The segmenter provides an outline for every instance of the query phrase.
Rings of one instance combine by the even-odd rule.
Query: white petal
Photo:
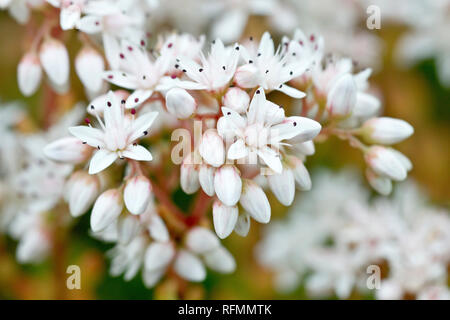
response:
[[[281,203],[286,206],[290,206],[294,200],[295,192],[295,182],[293,173],[291,170],[284,168],[281,174],[274,174],[267,176],[268,181],[271,189],[274,194]]]
[[[296,183],[299,189],[299,190],[306,191],[311,189],[312,185],[311,179],[308,170],[300,159],[293,157],[291,159],[293,166],[293,172],[295,180]]]
[[[97,151],[91,159],[89,167],[89,174],[95,174],[100,172],[110,166],[117,158],[117,154],[104,149],[101,149]]]
[[[238,139],[235,143],[232,144],[228,150],[227,156],[229,160],[230,159],[234,160],[236,159],[240,159],[247,156],[248,154],[248,150],[243,140],[242,139]]]
[[[371,143],[375,143],[384,144],[388,145],[393,144],[400,142],[409,137],[413,134],[414,130],[412,126],[404,120],[387,117],[381,117],[377,118],[373,118],[364,122],[360,129],[362,135],[365,140]]]
[[[400,181],[406,179],[407,175],[406,169],[403,164],[399,159],[390,149],[379,146],[372,146],[365,154],[365,158],[366,162],[375,173],[381,176],[387,177],[393,180]]]
[[[36,54],[30,53],[26,53],[19,63],[17,73],[19,89],[25,96],[29,96],[36,92],[38,88],[41,81],[42,75],[42,71],[39,60]]]
[[[132,142],[141,137],[147,134],[144,133],[151,127],[151,126],[158,115],[158,112],[146,112],[148,113],[140,114],[139,117],[135,120],[133,121],[130,136],[128,139],[129,142]]]
[[[58,86],[63,86],[68,83],[69,77],[69,56],[66,48],[64,44],[58,40],[52,39],[44,41],[40,48],[40,53],[39,55],[42,66],[48,76],[53,83]]]
[[[216,200],[213,206],[213,218],[214,226],[216,233],[219,237],[219,238],[223,239],[229,236],[233,231],[237,222],[238,216],[238,210],[237,206],[227,206],[221,203],[220,201]]]
[[[109,33],[104,32],[102,36],[103,46],[105,51],[105,55],[109,63],[110,67],[114,70],[119,68],[120,62],[120,52],[121,48],[119,43],[117,39],[111,35],[107,34]]]
[[[304,117],[293,116],[287,118],[280,124],[276,125],[271,128],[271,143],[275,144],[280,141],[296,137],[296,141],[306,141],[311,140],[321,131],[321,126],[318,122],[308,118]]]
[[[202,157],[205,161],[207,163],[215,167],[221,166],[225,161],[225,149],[224,142],[215,129],[208,129],[203,135],[199,147],[199,152]]]
[[[351,113],[356,103],[356,86],[351,74],[343,74],[340,78],[336,80],[327,97],[327,109],[330,114],[343,117]]]
[[[126,101],[126,108],[129,109],[134,108],[140,105],[144,102],[152,95],[153,91],[154,90],[142,89],[137,89],[130,95]]]
[[[77,21],[76,25],[77,29],[81,30],[83,32],[90,34],[98,33],[102,31],[103,25],[102,27],[102,22],[100,17],[92,15],[86,15],[78,21]]]
[[[283,169],[282,166],[279,153],[270,148],[266,146],[266,147],[263,148],[258,150],[258,155],[264,162],[267,166],[277,173],[281,173]]]
[[[280,91],[293,98],[298,99],[304,98],[306,95],[305,93],[299,90],[284,84],[282,85],[280,85],[276,90]]]
[[[75,178],[71,183],[69,195],[69,209],[70,213],[73,217],[77,217],[85,213],[94,202],[98,195],[100,190],[100,184],[98,178],[94,176],[88,174],[84,172],[78,172],[78,174]]]
[[[85,161],[90,154],[91,149],[88,145],[84,144],[78,138],[74,137],[65,137],[57,140],[49,144],[44,148],[44,152],[45,156],[54,161],[61,162],[76,164],[80,163]]]
[[[192,194],[196,192],[200,187],[199,180],[199,175],[198,171],[194,166],[194,165],[189,164],[184,161],[181,166],[180,169],[180,184],[183,191],[188,194]]]
[[[204,280],[206,276],[206,271],[204,266],[200,259],[191,253],[185,250],[180,250],[177,256],[174,264],[174,268],[177,274],[188,281],[199,282]]]
[[[76,5],[71,5],[66,8],[61,9],[60,16],[60,21],[61,27],[64,31],[65,30],[73,29],[80,18],[81,14],[80,6]]]
[[[166,95],[166,102],[167,110],[178,118],[182,119],[189,118],[195,111],[197,107],[197,104],[195,100],[186,90],[179,88],[170,89]]]
[[[104,133],[100,130],[92,127],[86,126],[78,126],[74,127],[70,127],[68,128],[69,132],[83,142],[93,147],[98,148],[98,147],[102,148],[105,146],[103,141],[104,137]]]
[[[366,171],[366,177],[368,181],[372,188],[376,190],[379,193],[386,196],[390,194],[392,190],[392,183],[390,179],[386,177],[380,176],[373,172],[371,169],[367,168]]]
[[[127,147],[127,149],[122,152],[123,157],[140,161],[151,161],[153,158],[150,152],[144,147],[140,145],[131,145]]]
[[[121,71],[105,71],[103,74],[103,79],[104,79],[111,83],[120,87],[133,90],[137,88],[137,82],[136,78],[132,75]]]
[[[104,70],[104,62],[102,56],[96,51],[90,48],[86,47],[80,51],[75,60],[75,68],[78,76],[85,87],[90,90],[94,92],[100,92],[103,86],[103,81],[102,74]]]

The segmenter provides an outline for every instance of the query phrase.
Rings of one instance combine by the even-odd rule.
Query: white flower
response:
[[[95,50],[91,48],[86,46],[80,51],[75,59],[75,70],[82,83],[88,92],[98,93],[102,90],[103,86],[103,81],[102,74],[104,70],[104,64],[103,57]]]
[[[290,139],[297,136],[301,136],[304,141],[310,140],[318,134],[321,128],[320,124],[315,121],[308,118],[300,117],[285,117],[284,110],[275,104],[266,100],[264,92],[261,87],[256,92],[251,102],[245,117],[230,109],[223,107],[222,111],[230,129],[238,140],[230,146],[227,155],[228,159],[239,159],[247,157],[255,156],[255,153],[262,159],[264,163],[277,173],[281,173],[282,169],[282,165],[279,152],[273,148],[278,146],[282,140]],[[218,131],[224,137],[228,136],[227,132]]]
[[[136,118],[133,116],[125,114],[124,104],[119,101],[114,93],[111,90],[108,94],[108,100],[104,112],[104,124],[97,113],[97,119],[102,129],[97,129],[90,126],[78,126],[69,128],[70,133],[89,145],[98,149],[91,159],[89,169],[89,174],[94,174],[103,170],[112,164],[118,157],[132,159],[140,161],[152,161],[152,156],[147,149],[135,143],[135,141],[148,134],[148,130],[157,115],[156,111],[141,115]]]
[[[64,44],[58,40],[50,38],[47,38],[41,45],[39,55],[42,66],[54,86],[61,88],[67,85],[69,80],[69,67],[70,65],[68,52]]]
[[[193,81],[182,81],[176,82],[178,87],[179,86],[186,89],[201,90],[206,90],[214,92],[219,92],[227,85],[228,85],[234,75],[238,63],[239,55],[238,47],[226,47],[219,38],[213,41],[209,55],[206,58],[201,52],[200,57],[200,64],[193,60],[185,57],[179,56],[176,67],[183,71],[185,75]]]
[[[236,70],[235,80],[238,85],[245,88],[251,88],[259,86],[268,91],[277,90],[297,99],[305,97],[304,93],[285,84],[287,82],[303,74],[310,65],[311,59],[290,59],[289,54],[296,54],[293,52],[287,52],[280,46],[275,52],[274,44],[269,33],[265,32],[255,53],[244,47],[241,48],[243,58],[247,63]],[[293,43],[292,47],[299,44]]]
[[[104,79],[115,85],[128,89],[134,90],[126,101],[126,108],[133,108],[140,105],[152,95],[156,91],[166,90],[170,88],[166,82],[171,80],[170,77],[165,76],[169,66],[170,59],[165,56],[160,56],[155,59],[151,58],[149,53],[143,48],[135,45],[128,41],[123,40],[121,43],[120,51],[111,53],[117,55],[119,61],[117,70],[108,71],[104,72]]]
[[[38,56],[34,52],[29,52],[24,55],[21,60],[18,66],[17,73],[19,89],[25,96],[29,96],[35,93],[39,86],[42,76],[42,71]]]

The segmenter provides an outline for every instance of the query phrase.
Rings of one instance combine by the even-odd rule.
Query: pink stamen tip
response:
[[[172,48],[173,44],[171,43],[169,43],[168,46],[168,48]]]
[[[137,98],[134,99],[135,103],[136,103],[140,100]]]
[[[145,46],[145,41],[143,40],[140,41],[141,46]]]
[[[136,110],[134,109],[135,108],[131,109],[131,114],[134,115],[136,114]]]
[[[133,48],[130,46],[128,46],[128,50],[131,51],[133,51]]]
[[[90,124],[90,122],[91,122],[89,118],[85,118],[84,120],[86,124]]]
[[[119,53],[121,54],[119,55],[121,59],[124,59],[125,57],[123,53]]]
[[[108,79],[113,79],[113,75],[108,75]]]
[[[173,79],[175,79],[177,76],[174,74],[172,74],[171,77]]]
[[[310,41],[314,42],[315,41],[315,37],[314,34],[311,34],[310,37]]]

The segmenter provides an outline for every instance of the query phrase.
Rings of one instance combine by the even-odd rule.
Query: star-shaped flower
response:
[[[103,170],[109,166],[118,158],[127,158],[142,161],[152,161],[152,154],[145,148],[135,142],[140,138],[148,134],[148,130],[157,116],[158,112],[151,112],[135,117],[135,113],[134,108],[130,114],[125,114],[124,101],[120,102],[114,93],[109,91],[107,105],[104,110],[104,123],[97,112],[96,117],[102,129],[93,128],[89,123],[89,126],[78,126],[69,128],[70,133],[85,143],[98,149],[91,159],[89,169],[89,174],[95,174]],[[87,119],[87,123],[91,122]]]

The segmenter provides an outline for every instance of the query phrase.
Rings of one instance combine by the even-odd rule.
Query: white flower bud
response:
[[[238,170],[234,166],[230,165],[224,165],[216,171],[214,178],[214,188],[217,196],[225,205],[230,206],[234,206],[238,202],[241,195],[242,187],[242,182]]]
[[[345,74],[338,78],[329,92],[327,98],[327,105],[326,107],[331,116],[344,117],[351,113],[356,103],[356,95],[357,89],[354,81],[351,74]]]
[[[377,114],[380,108],[381,104],[380,100],[376,97],[370,94],[362,92],[357,92],[355,106],[353,110],[352,115],[360,119],[367,119]]]
[[[214,188],[214,178],[215,168],[205,164],[204,164],[200,166],[199,175],[199,181],[202,188],[204,192],[208,195],[212,197],[215,193]]]
[[[197,104],[195,100],[186,90],[179,88],[170,89],[166,95],[166,102],[167,110],[172,114],[181,119],[189,118],[195,111],[197,107]]]
[[[197,168],[192,163],[192,154],[189,154],[183,161],[180,167],[180,182],[182,190],[187,194],[192,194],[196,192],[200,188],[199,179],[199,174]]]
[[[259,69],[257,68],[252,64],[247,64],[237,68],[234,78],[235,83],[240,87],[245,88],[253,88],[258,86],[260,78],[259,73]]]
[[[81,215],[86,212],[93,203],[97,197],[100,191],[100,184],[99,180],[97,176],[91,175],[83,171],[78,171],[73,174],[68,182],[69,187],[68,194],[68,198],[70,214],[74,217],[77,217]]]
[[[371,118],[365,122],[360,129],[360,133],[365,140],[370,143],[377,143],[384,144],[388,145],[397,143],[407,138],[413,134],[414,130],[412,126],[405,121],[388,117]]]
[[[384,147],[378,146],[372,146],[365,154],[365,161],[373,171],[377,174],[388,178],[393,180],[400,181],[404,180],[407,176],[407,172],[403,164],[393,152],[389,149]]]
[[[83,162],[87,160],[91,155],[92,149],[89,145],[82,143],[79,138],[71,137],[65,137],[57,140],[45,146],[44,151],[45,156],[54,161],[74,164],[78,164]]]
[[[22,94],[26,96],[31,96],[37,90],[41,80],[42,76],[42,71],[38,56],[34,52],[30,52],[25,54],[18,65],[17,74],[18,72],[18,82],[19,88]]]
[[[236,263],[233,257],[228,250],[221,246],[207,253],[206,253],[204,257],[205,263],[209,268],[218,272],[223,273],[232,273],[236,268]]]
[[[222,100],[224,106],[229,108],[239,113],[244,113],[247,109],[249,105],[250,101],[250,98],[248,94],[243,90],[237,87],[233,87],[228,89]]]
[[[17,260],[21,263],[28,263],[35,262],[33,263],[41,262],[47,255],[50,249],[51,245],[48,237],[41,229],[36,228],[29,231],[22,237],[18,245],[17,250]]]
[[[295,181],[297,186],[298,186],[299,190],[306,191],[310,190],[312,186],[311,178],[307,169],[303,163],[303,161],[295,157],[290,157],[289,160],[292,167],[292,169],[294,176]]]
[[[242,194],[240,199],[240,203],[245,210],[250,214],[252,218],[261,223],[267,223],[270,221],[271,213],[271,207],[266,195],[260,186],[254,182],[246,179],[243,184],[242,190]]]
[[[125,205],[129,212],[136,215],[144,213],[151,199],[152,194],[151,193],[152,188],[149,179],[141,175],[132,178],[127,181],[124,191],[124,199]]]
[[[183,249],[178,252],[174,265],[174,269],[178,275],[185,279],[189,281],[195,282],[199,282],[204,280],[206,276],[206,271],[204,266],[200,259],[188,251]]]
[[[390,194],[392,190],[392,183],[390,179],[386,177],[377,175],[377,174],[372,171],[371,169],[367,168],[366,171],[366,177],[368,181],[372,188],[382,195],[386,196]]]
[[[406,171],[409,172],[413,167],[412,163],[408,157],[407,157],[402,153],[397,150],[393,149],[394,148],[389,148],[389,149],[397,158],[402,164]]]
[[[213,205],[213,220],[215,231],[219,238],[223,239],[229,236],[232,232],[237,222],[238,216],[238,210],[237,206],[227,206],[221,203],[220,201],[216,200]]]
[[[123,203],[122,196],[121,192],[117,189],[109,189],[101,194],[96,201],[92,210],[90,221],[91,228],[94,232],[98,232],[103,230],[116,221],[120,214],[123,208]]]
[[[243,237],[245,237],[247,236],[250,229],[250,218],[249,214],[245,213],[244,213],[240,215],[239,215],[234,231],[239,235]]]
[[[144,263],[144,267],[146,271],[155,271],[159,269],[165,268],[171,261],[175,255],[175,250],[173,246],[170,242],[163,243],[159,242],[152,242],[148,247],[145,253]]]
[[[48,38],[44,41],[41,46],[39,55],[42,66],[46,73],[50,79],[56,86],[61,87],[65,86],[68,82],[69,78],[69,58],[67,50],[63,43],[57,40]]]
[[[199,152],[203,159],[209,164],[215,167],[220,167],[225,161],[225,149],[224,142],[215,129],[208,129],[203,135],[199,147]]]
[[[101,55],[95,50],[89,47],[84,47],[78,54],[75,59],[75,69],[77,74],[85,88],[92,92],[101,92],[103,85],[103,81],[104,61]]]
[[[286,206],[290,206],[294,200],[295,192],[295,181],[293,172],[289,169],[283,168],[282,174],[277,174],[275,173],[268,176],[267,177],[269,184],[270,188],[276,197],[282,204]]]
[[[199,254],[203,254],[216,248],[220,246],[220,243],[218,239],[215,234],[208,229],[201,227],[193,227],[188,233],[186,237],[186,247],[195,253]]]

